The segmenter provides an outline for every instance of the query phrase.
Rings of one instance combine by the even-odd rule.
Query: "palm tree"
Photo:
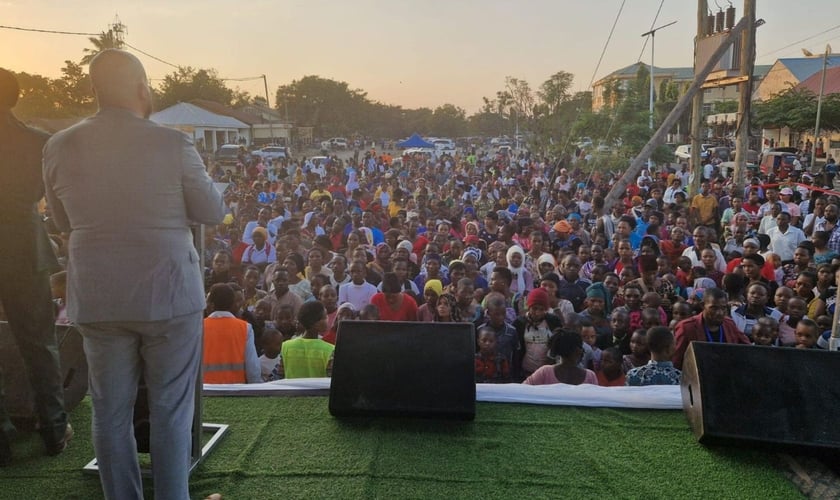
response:
[[[88,65],[98,53],[104,50],[113,48],[118,49],[123,47],[124,43],[112,29],[102,33],[97,37],[90,37],[89,41],[95,48],[87,48],[83,49],[84,55],[80,62],[81,65]]]

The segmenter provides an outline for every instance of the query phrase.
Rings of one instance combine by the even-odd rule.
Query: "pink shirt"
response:
[[[554,365],[544,365],[538,369],[523,382],[524,384],[533,385],[542,385],[557,384],[561,382],[556,378],[554,370]],[[586,374],[582,384],[587,384],[598,385],[597,375],[592,370],[586,369]]]

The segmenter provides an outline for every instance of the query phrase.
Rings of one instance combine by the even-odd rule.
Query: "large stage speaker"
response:
[[[768,448],[814,450],[840,449],[840,353],[816,350],[693,342],[689,346],[684,359],[681,383],[683,405],[692,429],[699,441],[704,444],[759,445]]]
[[[3,371],[3,384],[5,392],[5,408],[15,423],[24,427],[28,427],[35,423],[36,417],[33,397],[22,359],[7,322],[3,321],[0,324],[0,365]],[[64,392],[65,410],[72,411],[86,395],[88,386],[87,373],[88,369],[83,349],[82,337],[75,327],[56,324],[56,333]]]
[[[475,416],[475,391],[474,372],[475,347],[474,326],[468,323],[391,322],[379,321],[342,321],[338,329],[330,391],[329,410],[333,416],[408,416],[472,420]]]

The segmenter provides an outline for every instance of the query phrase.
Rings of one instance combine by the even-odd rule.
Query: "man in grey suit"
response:
[[[223,203],[190,139],[181,132],[156,125],[147,119],[152,112],[152,94],[141,62],[128,52],[110,49],[99,53],[90,64],[90,74],[99,109],[97,114],[53,136],[45,147],[43,172],[47,196],[57,227],[70,232],[67,294],[67,315],[79,326],[89,366],[90,391],[93,404],[93,437],[103,490],[107,499],[142,499],[142,486],[132,422],[133,408],[141,373],[148,387],[151,430],[150,439],[155,499],[189,499],[188,483],[195,384],[201,365],[202,310],[205,306],[202,277],[189,223],[219,224],[224,216]]]
[[[59,359],[49,281],[49,273],[59,268],[42,222],[34,206],[43,197],[44,187],[41,177],[41,152],[48,138],[47,134],[27,127],[17,119],[11,111],[18,99],[19,88],[15,75],[4,69],[0,69],[0,256],[0,300],[5,310],[10,329],[26,367],[27,377],[32,387],[41,433],[49,454],[54,455],[62,451],[72,432],[64,408]],[[2,378],[0,378],[0,466],[8,465],[12,459],[9,434],[13,432],[13,427],[3,407],[2,396]]]

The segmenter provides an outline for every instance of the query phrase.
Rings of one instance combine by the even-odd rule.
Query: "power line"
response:
[[[174,64],[152,55],[137,48],[131,45],[124,41],[123,40],[123,45],[132,49],[144,55],[164,64],[171,66],[180,70],[180,66]]]
[[[800,40],[791,43],[780,48],[763,54],[757,57],[761,58],[781,51],[806,41],[808,41],[821,35],[835,30],[840,28],[840,24],[839,24],[820,32]]]
[[[86,36],[99,36],[101,33],[93,33],[75,32],[52,30],[32,28],[28,28],[12,26],[8,26],[0,25],[0,29],[5,29],[21,31],[30,32],[46,33],[55,34],[73,35]]]
[[[660,4],[653,20],[649,29],[649,30],[653,30],[659,15],[664,4],[664,0],[661,0]],[[644,53],[649,37],[645,37],[643,46],[641,50],[638,58],[636,63],[640,62]]]
[[[622,2],[615,19],[599,58],[598,62],[594,71],[588,88],[591,88],[594,82],[596,74],[599,69],[607,48],[619,19],[625,5],[626,0],[622,0]]]

